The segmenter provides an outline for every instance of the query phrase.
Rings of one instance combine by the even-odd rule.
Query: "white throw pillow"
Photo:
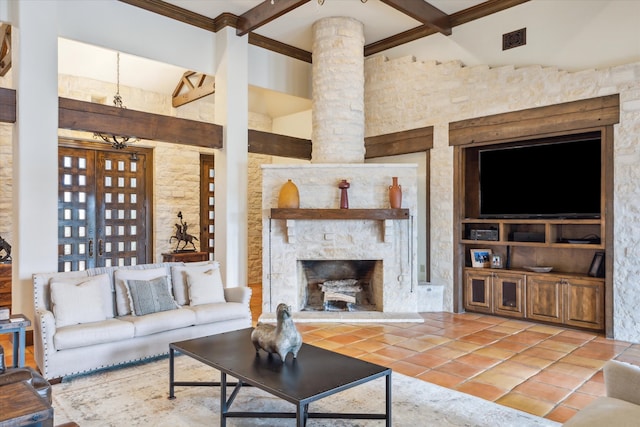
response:
[[[181,266],[171,266],[171,274],[174,298],[179,305],[184,305],[189,304],[190,300],[188,289],[187,272],[203,272],[213,268],[218,269],[220,264],[216,261],[207,261],[203,262],[196,262]]]
[[[224,295],[224,288],[221,277],[219,267],[202,272],[194,271],[187,271],[187,280],[189,291],[190,305],[193,306],[211,303],[215,303],[226,302]]]
[[[118,316],[123,316],[132,314],[132,310],[126,283],[127,280],[151,280],[163,276],[167,276],[167,271],[165,267],[158,267],[160,268],[148,269],[117,269],[114,273],[114,282],[116,298],[116,307]]]
[[[102,321],[108,318],[105,308],[106,307],[105,298],[107,295],[104,288],[108,289],[109,306],[112,307],[111,292],[108,275],[105,279],[100,275],[79,283],[57,282],[51,282],[51,299],[53,306],[53,311],[57,327],[61,327],[78,324]]]

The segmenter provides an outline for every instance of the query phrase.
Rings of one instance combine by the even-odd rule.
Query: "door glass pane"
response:
[[[486,303],[485,296],[485,287],[486,285],[484,280],[472,279],[472,301],[478,303]]]

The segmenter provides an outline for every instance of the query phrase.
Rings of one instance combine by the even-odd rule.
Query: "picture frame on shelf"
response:
[[[589,277],[596,277],[600,278],[604,277],[604,264],[605,266],[604,257],[604,252],[596,252],[591,263],[588,273]]]
[[[491,258],[491,268],[498,269],[502,269],[503,267],[503,259],[502,255],[495,253],[493,253],[490,258]]]
[[[492,249],[470,249],[472,267],[477,268],[486,268],[491,266],[491,261]]]

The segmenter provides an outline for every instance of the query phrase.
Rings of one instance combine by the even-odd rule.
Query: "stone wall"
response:
[[[640,294],[637,283],[640,271],[640,170],[637,166],[640,160],[640,62],[606,69],[571,72],[537,66],[518,68],[507,66],[493,69],[485,66],[465,67],[458,62],[441,63],[431,62],[416,62],[412,56],[389,60],[382,55],[365,61],[365,114],[367,118],[366,135],[375,135],[425,126],[434,126],[434,146],[431,152],[431,178],[430,187],[431,209],[431,279],[433,284],[444,286],[445,311],[453,310],[453,255],[455,240],[453,233],[453,149],[449,146],[448,125],[454,121],[619,93],[621,102],[620,123],[614,127],[614,182],[614,235],[615,259],[613,283],[614,291],[614,332],[617,339],[640,342]]]

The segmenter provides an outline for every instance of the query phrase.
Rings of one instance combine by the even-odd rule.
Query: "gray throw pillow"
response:
[[[131,306],[133,310],[133,314],[137,316],[158,312],[176,309],[178,307],[169,290],[166,275],[149,280],[127,280],[127,285],[129,292]]]

